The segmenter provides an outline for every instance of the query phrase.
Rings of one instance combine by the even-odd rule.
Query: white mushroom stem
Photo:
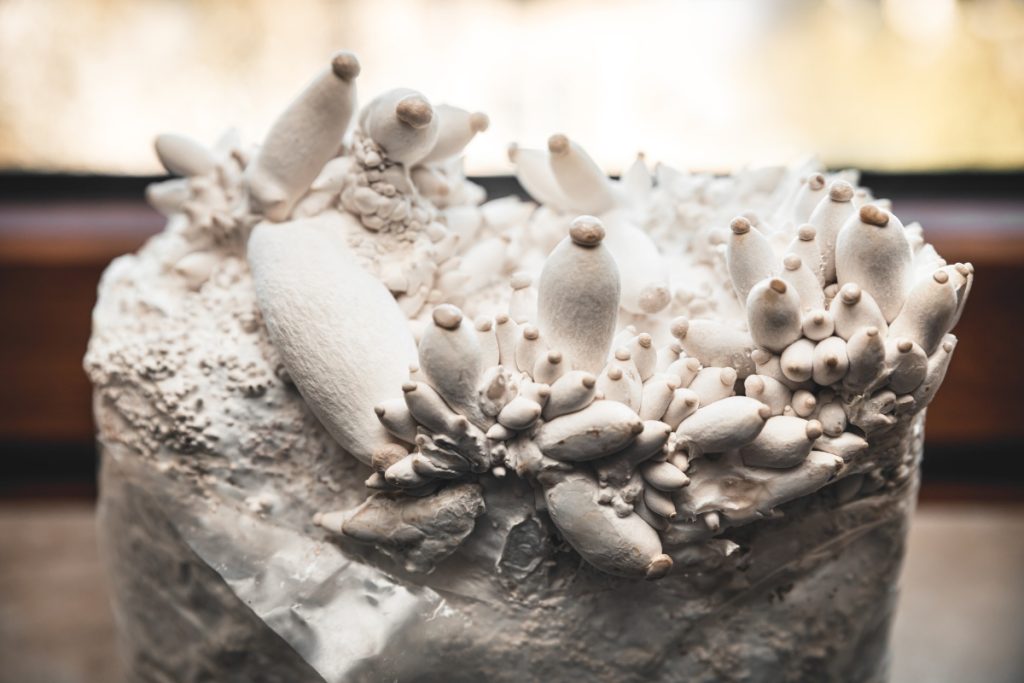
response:
[[[654,373],[657,367],[658,361],[658,353],[653,344],[653,339],[650,334],[642,333],[631,339],[627,347],[639,374],[641,381],[646,382]]]
[[[686,419],[695,413],[698,409],[700,405],[699,398],[696,393],[687,388],[679,388],[674,391],[671,399],[661,419],[673,429],[675,429]]]
[[[418,346],[418,352],[420,368],[426,380],[441,396],[450,407],[469,418],[476,426],[485,429],[492,423],[481,412],[477,399],[477,389],[484,369],[479,339],[475,329],[464,320],[460,310],[448,303],[435,308],[432,314],[432,324],[428,324]]]
[[[439,135],[439,123],[433,107],[424,95],[411,89],[399,88],[384,92],[368,104],[360,114],[360,124],[364,132],[383,149],[388,158],[409,168],[426,157],[435,146]]]
[[[810,224],[804,224],[798,228],[796,237],[792,240],[786,249],[786,253],[794,254],[800,258],[803,264],[807,266],[815,276],[818,281],[820,287],[824,287],[827,283],[824,276],[824,267],[820,248],[818,244],[816,228]]]
[[[438,135],[435,143],[427,155],[421,159],[419,163],[431,163],[440,162],[459,155],[478,133],[486,131],[489,126],[489,119],[487,115],[481,112],[470,112],[460,108],[445,104],[440,104],[433,109],[438,121]]]
[[[593,402],[596,391],[596,378],[590,373],[583,371],[570,371],[563,375],[551,385],[551,392],[548,400],[544,407],[543,416],[545,420],[552,420],[557,417],[582,410]]]
[[[523,189],[536,201],[556,211],[566,210],[569,202],[556,181],[549,160],[549,156],[547,150],[525,149],[512,145],[509,149],[508,153],[510,160],[516,165],[516,177]]]
[[[837,437],[845,431],[848,421],[846,413],[840,400],[832,400],[819,407],[817,414],[817,419],[821,423],[824,434],[831,437]]]
[[[845,461],[849,462],[854,457],[868,448],[869,444],[864,438],[850,432],[843,432],[838,437],[822,436],[816,440],[813,447],[816,451],[825,452],[841,457]]]
[[[499,413],[497,417],[498,422],[509,429],[516,431],[526,429],[535,423],[540,417],[542,410],[541,406],[536,402],[520,395],[510,401]]]
[[[800,309],[800,300],[795,291],[779,278],[771,278],[760,281],[752,288],[746,301],[748,325],[752,339],[758,345],[766,349],[779,353],[802,336]]]
[[[536,319],[537,301],[537,291],[532,285],[532,279],[527,273],[517,272],[512,277],[510,281],[512,292],[509,302],[509,316],[518,323],[522,324]]]
[[[658,373],[644,383],[639,414],[642,420],[654,420],[661,419],[673,397],[674,391],[678,388],[680,383],[678,377],[665,373]]]
[[[605,233],[600,221],[590,216],[581,216],[574,221],[568,237],[564,238],[548,257],[542,270],[538,287],[538,316],[540,330],[551,347],[561,350],[571,368],[596,374],[602,369],[614,334],[619,305],[620,286],[618,270],[613,257],[602,244]]]
[[[859,330],[868,327],[874,327],[884,336],[888,330],[888,324],[873,296],[855,283],[846,283],[840,290],[833,300],[829,309],[833,317],[836,334],[847,341]]]
[[[515,364],[521,372],[531,375],[538,361],[547,350],[546,346],[540,337],[539,330],[532,325],[525,325],[520,328],[521,334],[516,341],[515,350]]]
[[[685,487],[689,482],[688,477],[676,467],[666,462],[650,462],[641,465],[641,473],[646,482],[658,490],[669,492],[675,491]]]
[[[806,418],[812,416],[815,412],[817,408],[817,400],[815,396],[810,390],[803,389],[794,390],[791,406],[794,412],[797,416]]]
[[[803,382],[811,379],[813,374],[813,361],[815,344],[809,340],[801,338],[791,344],[784,349],[780,357],[780,364],[781,370],[785,377],[793,382]]]
[[[814,226],[824,282],[832,282],[836,280],[835,252],[838,234],[855,210],[852,200],[855,189],[845,180],[836,180],[830,185],[826,196],[822,198],[807,221]]]
[[[307,190],[328,161],[336,155],[352,117],[356,104],[355,80],[360,70],[359,62],[353,54],[339,51],[332,59],[330,67],[319,74],[276,120],[251,164],[246,168],[246,178],[253,207],[272,221],[286,220],[297,201]]]
[[[849,368],[843,384],[846,389],[855,393],[862,393],[879,377],[884,370],[886,353],[885,344],[877,327],[870,326],[858,329],[849,339],[847,345],[847,353],[849,361]]]
[[[831,336],[819,342],[815,345],[813,357],[812,380],[822,386],[828,386],[842,380],[845,376],[849,368],[849,361],[846,348],[846,342],[838,336]]]
[[[737,371],[730,367],[706,367],[701,370],[687,388],[699,396],[700,406],[706,406],[719,400],[735,395],[734,385],[737,380]]]
[[[753,441],[740,448],[740,455],[747,466],[774,468],[787,468],[799,465],[809,454],[815,441],[824,434],[821,423],[816,420],[805,420],[797,417],[775,416],[768,419],[761,431]]]
[[[955,335],[947,334],[935,352],[928,359],[928,370],[924,381],[913,393],[915,411],[923,409],[931,402],[943,380],[948,369],[957,341]]]
[[[494,367],[500,363],[500,351],[496,334],[495,329],[494,319],[488,316],[479,316],[474,323],[474,328],[476,332],[480,350],[481,364],[484,368]]]
[[[405,380],[408,367],[416,360],[416,348],[405,317],[386,288],[362,268],[345,243],[345,228],[329,216],[277,224],[265,222],[255,226],[248,243],[248,257],[257,301],[271,339],[289,375],[311,409],[342,447],[366,464],[378,447],[392,443],[392,438],[377,419],[372,407],[393,396],[394,390]],[[362,321],[357,330],[350,321]]]
[[[797,254],[787,254],[783,260],[783,268],[781,272],[781,277],[797,294],[800,301],[801,310],[814,309],[824,309],[825,304],[823,291],[818,279]]]
[[[901,310],[909,288],[912,271],[912,254],[902,225],[897,218],[890,213],[873,205],[866,205],[852,215],[838,235],[836,245],[836,265],[838,282],[841,286],[850,283],[858,283],[863,290],[871,293],[887,322],[891,322]]]
[[[944,336],[952,326],[958,307],[957,292],[948,272],[940,269],[916,284],[910,291],[903,307],[890,326],[889,335],[893,337],[905,337],[920,345],[926,355],[933,353]]]
[[[534,437],[534,442],[543,454],[556,460],[572,462],[591,460],[607,456],[620,450],[631,443],[643,429],[643,423],[635,412],[623,404],[616,401],[604,400],[595,402],[582,410],[555,418],[541,425]]]
[[[556,350],[551,350],[541,356],[537,361],[534,367],[532,375],[535,381],[551,385],[565,373],[566,369],[562,354]]]
[[[672,430],[670,426],[658,420],[643,421],[643,429],[631,443],[623,449],[614,454],[595,463],[595,467],[601,481],[610,481],[621,485],[627,482],[638,465],[661,454]]]
[[[157,155],[161,163],[170,174],[188,177],[203,175],[213,170],[216,165],[216,159],[211,151],[193,139],[185,136],[174,134],[161,134],[156,138],[154,146]]]
[[[887,340],[885,346],[885,361],[890,370],[888,381],[889,389],[898,394],[907,394],[917,389],[923,382],[926,376],[928,367],[928,356],[920,345],[907,338],[896,337]]]
[[[748,333],[712,320],[689,320],[683,316],[673,320],[670,326],[670,332],[689,356],[706,366],[734,367],[742,378],[754,372],[754,366],[750,356],[755,344]]]
[[[809,378],[804,380],[792,380],[782,371],[781,356],[767,351],[763,349],[756,349],[751,353],[751,357],[754,362],[757,374],[770,377],[778,381],[792,390],[802,388],[808,384]]]
[[[741,302],[747,301],[750,291],[758,282],[776,275],[778,271],[775,252],[767,238],[751,224],[748,218],[742,216],[733,219],[730,225],[731,232],[727,246],[726,257],[727,266],[733,286]]]
[[[762,429],[766,421],[771,415],[771,408],[751,397],[733,396],[699,408],[694,414],[683,421],[676,431],[677,440],[687,447],[691,456],[711,452],[720,452],[737,448],[753,440]]]
[[[803,182],[796,195],[792,216],[793,222],[797,224],[807,223],[814,209],[827,194],[825,177],[819,173],[814,173]]]
[[[666,370],[666,374],[674,375],[680,379],[680,386],[687,387],[694,379],[701,368],[701,364],[697,358],[689,357],[685,357],[678,360],[671,365]]]
[[[619,270],[621,282],[621,306],[629,312],[640,315],[657,313],[666,307],[672,299],[667,265],[658,248],[649,235],[631,222],[622,218],[606,215],[605,220],[607,231],[604,243],[614,257]]]
[[[804,336],[813,341],[819,341],[832,335],[835,330],[835,324],[832,315],[827,310],[813,309],[808,311],[803,315],[801,323],[801,329]]]
[[[518,324],[511,320],[508,315],[500,314],[495,317],[495,334],[499,349],[499,355],[501,364],[512,369],[516,367],[515,354],[516,345],[518,340],[521,335]]]
[[[464,433],[468,428],[468,420],[463,416],[457,414],[448,406],[437,392],[424,382],[410,382],[402,383],[402,389],[405,401],[414,419],[432,432],[442,434],[457,434]]]
[[[389,399],[378,404],[374,409],[377,416],[383,426],[394,436],[409,443],[414,443],[417,432],[418,423],[413,418],[404,400],[400,399]]]
[[[683,350],[682,346],[678,342],[674,342],[664,346],[657,351],[656,372],[663,372],[675,362],[679,359],[682,354]]]
[[[146,189],[146,201],[166,218],[182,211],[183,206],[190,198],[190,191],[187,180],[182,177],[151,184]]]
[[[662,552],[661,541],[656,531],[635,513],[620,518],[610,506],[594,504],[598,491],[598,484],[591,476],[579,471],[558,476],[554,483],[545,487],[545,500],[549,515],[567,542],[588,562],[603,571],[624,577],[653,579],[662,578],[671,568],[673,560]]]
[[[766,375],[751,375],[746,378],[744,385],[745,395],[755,399],[769,406],[772,416],[782,415],[785,408],[790,405],[792,398],[792,392],[786,385],[774,378]]]
[[[615,206],[615,198],[609,178],[585,151],[582,147],[561,134],[557,134],[550,137],[548,141],[549,161],[551,170],[557,183],[568,202],[568,208],[574,212],[595,215],[602,214]]]

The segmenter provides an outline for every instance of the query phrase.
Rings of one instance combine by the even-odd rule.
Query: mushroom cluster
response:
[[[330,531],[381,549],[409,571],[426,572],[457,549],[486,509],[484,478],[520,477],[535,489],[537,504],[566,543],[594,568],[620,577],[657,579],[691,556],[696,546],[732,553],[728,529],[774,515],[779,506],[833,484],[842,499],[907,481],[911,465],[896,447],[940,386],[957,340],[949,332],[961,315],[974,277],[970,264],[946,264],[925,241],[919,224],[905,226],[849,173],[744,172],[723,179],[660,168],[651,173],[641,157],[620,180],[610,180],[579,144],[563,135],[551,136],[546,150],[511,147],[519,182],[539,204],[505,199],[484,203],[482,190],[462,176],[460,153],[487,125],[486,115],[430,102],[412,89],[390,90],[363,107],[351,136],[359,62],[344,51],[292,102],[257,150],[242,152],[235,141],[210,151],[179,137],[162,137],[157,150],[168,169],[188,176],[156,187],[150,199],[181,220],[192,252],[244,245],[262,321],[284,370],[327,431],[370,471],[368,499],[355,509],[323,512],[314,521]],[[209,268],[185,276],[190,287],[201,288]]]

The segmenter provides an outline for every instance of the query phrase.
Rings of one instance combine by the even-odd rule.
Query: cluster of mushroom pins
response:
[[[453,107],[434,107],[422,94],[402,89],[382,94],[361,111],[352,147],[342,144],[354,112],[358,60],[341,52],[280,117],[254,155],[235,152],[221,223],[241,226],[260,313],[285,370],[314,414],[346,451],[371,468],[369,499],[359,508],[318,514],[317,524],[359,541],[395,547],[399,521],[385,512],[408,501],[445,503],[444,490],[514,473],[530,482],[558,534],[590,565],[616,576],[655,579],[667,575],[679,548],[710,541],[730,528],[773,515],[777,507],[841,480],[860,482],[872,464],[860,461],[875,437],[909,421],[931,401],[948,367],[955,342],[949,332],[961,315],[974,275],[970,264],[947,265],[924,241],[918,225],[905,227],[882,203],[863,198],[848,181],[812,174],[789,196],[786,220],[771,228],[746,215],[734,219],[720,253],[745,321],[669,316],[649,330],[641,325],[665,315],[674,294],[666,268],[650,235],[622,215],[652,188],[643,171],[615,183],[569,138],[554,136],[546,152],[513,148],[512,155],[525,188],[554,215],[563,237],[544,259],[537,279],[514,276],[509,311],[470,319],[452,302],[467,299],[467,279],[456,277],[454,212],[440,219],[439,203],[480,203],[453,165],[473,136],[487,127],[486,116]],[[176,137],[164,137],[157,147],[167,168],[198,178],[226,162]],[[157,190],[150,199],[172,213],[186,201],[178,185]],[[379,248],[381,265],[356,253],[351,242],[399,235]],[[429,314],[414,336],[411,321],[424,305]],[[620,327],[622,310],[639,322]],[[403,257],[386,264],[389,249]]]

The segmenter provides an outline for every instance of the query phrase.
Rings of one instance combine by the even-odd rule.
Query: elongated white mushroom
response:
[[[675,391],[679,386],[679,377],[665,373],[660,373],[653,376],[644,383],[639,414],[642,420],[654,420],[661,419],[669,405]]]
[[[808,311],[803,315],[801,323],[801,329],[804,336],[813,341],[820,341],[832,335],[835,330],[835,323],[831,313],[825,310],[817,309],[813,309]]]
[[[484,368],[479,339],[475,329],[464,321],[462,313],[458,308],[449,304],[444,304],[435,308],[432,314],[432,324],[428,324],[418,345],[418,353],[420,368],[426,380],[441,396],[450,407],[469,418],[476,426],[485,429],[492,423],[481,411],[477,399],[477,391]]]
[[[555,179],[549,160],[549,155],[546,150],[524,149],[512,144],[508,151],[509,159],[516,165],[516,177],[523,189],[536,201],[556,211],[566,210],[569,202]]]
[[[573,221],[569,236],[563,239],[548,257],[542,270],[538,287],[538,322],[541,333],[551,347],[562,351],[570,367],[596,374],[602,369],[614,334],[619,305],[620,284],[618,270],[613,257],[602,244],[605,232],[600,220],[589,216],[582,216]]]
[[[671,399],[661,419],[673,429],[675,429],[686,419],[695,413],[699,407],[699,398],[696,393],[686,388],[679,388],[674,391]]]
[[[440,132],[438,119],[432,106],[425,96],[418,92],[407,88],[397,88],[381,94],[367,105],[360,114],[360,125],[364,132],[380,146],[391,160],[409,167],[425,158],[435,146]]]
[[[255,209],[272,221],[285,221],[298,200],[307,190],[328,161],[336,155],[356,107],[355,79],[361,68],[354,54],[341,51],[333,56],[330,67],[319,74],[276,120],[245,174],[251,199]]]
[[[783,260],[783,268],[780,276],[788,285],[794,289],[800,300],[801,310],[816,309],[825,309],[824,293],[818,279],[796,254],[787,254]]]
[[[574,212],[593,215],[599,215],[611,209],[616,203],[610,180],[604,172],[593,160],[582,147],[562,134],[555,134],[548,139],[549,162],[552,173],[557,183],[568,202],[568,208]]]
[[[836,268],[835,263],[837,238],[845,223],[856,209],[851,201],[854,194],[854,187],[844,180],[836,180],[828,188],[827,196],[821,199],[808,220],[816,229],[816,240],[819,251],[823,282],[827,283],[836,281]]]
[[[794,203],[792,218],[793,222],[797,224],[807,223],[814,209],[827,194],[825,177],[820,173],[814,173],[803,182],[797,192]]]
[[[785,408],[789,406],[792,399],[792,390],[775,378],[765,375],[749,375],[744,382],[745,395],[755,399],[769,406],[772,416],[782,415]]]
[[[844,381],[845,388],[855,393],[863,393],[884,371],[886,354],[884,341],[877,327],[870,326],[860,328],[850,336],[847,345],[847,353],[849,361],[849,368]]]
[[[552,420],[557,417],[582,410],[593,402],[596,391],[596,378],[590,373],[583,371],[570,371],[561,376],[551,386],[551,392],[543,411],[544,420]]]
[[[441,104],[434,107],[434,113],[438,120],[438,137],[427,155],[421,159],[419,163],[433,163],[443,161],[461,154],[465,148],[477,134],[486,131],[489,126],[489,119],[487,115],[481,112],[470,112],[460,108],[445,104]]]
[[[883,314],[886,322],[892,322],[902,307],[908,293],[912,271],[912,254],[902,225],[898,219],[890,213],[873,205],[866,205],[852,215],[838,235],[836,243],[836,268],[838,283],[842,286],[848,283],[856,283],[874,298]]]
[[[175,134],[161,134],[156,138],[154,148],[161,163],[170,174],[188,177],[203,175],[213,170],[216,165],[216,158],[210,150],[196,141],[188,137]]]
[[[803,382],[811,379],[813,375],[813,361],[815,344],[808,339],[800,338],[785,348],[780,357],[780,366],[783,376],[792,382]]]
[[[916,390],[923,382],[926,376],[928,367],[928,358],[921,346],[907,338],[895,337],[886,341],[886,365],[891,369],[888,381],[889,389],[898,394],[905,394]]]
[[[944,336],[952,326],[958,307],[957,292],[948,272],[940,269],[913,286],[901,311],[892,322],[889,331],[890,337],[905,337],[919,345],[927,356],[933,353]]]
[[[822,424],[816,420],[805,420],[797,417],[775,416],[768,419],[763,428],[754,440],[740,448],[740,455],[747,466],[774,468],[789,468],[800,464],[810,453],[815,442],[823,433]]]
[[[831,336],[819,342],[815,345],[813,357],[812,376],[813,381],[819,385],[826,386],[839,382],[844,378],[849,368],[849,361],[845,341],[837,336]]]
[[[758,282],[776,275],[778,270],[775,253],[768,239],[752,225],[748,218],[742,216],[733,219],[730,225],[731,232],[726,253],[726,262],[733,286],[741,302],[747,301],[750,291]]]
[[[670,326],[670,332],[689,356],[706,366],[734,367],[741,379],[754,372],[754,365],[750,356],[755,344],[748,333],[716,321],[699,319],[691,320],[684,317],[678,317],[673,320]],[[688,384],[690,380],[686,380],[683,385]]]
[[[555,418],[541,425],[534,437],[535,443],[543,454],[556,460],[573,462],[597,459],[615,453],[630,444],[643,429],[643,423],[635,412],[625,405],[616,401],[602,400],[595,402],[582,410]]]
[[[694,392],[698,396],[701,406],[706,406],[719,400],[735,395],[734,385],[737,379],[737,371],[730,367],[708,367],[702,369],[688,386],[689,390]]]
[[[604,221],[607,227],[604,243],[614,257],[619,270],[621,282],[621,306],[629,312],[640,315],[657,313],[666,307],[671,300],[668,267],[658,248],[648,234],[628,220],[612,215],[606,215]]]
[[[810,224],[804,224],[798,228],[796,237],[791,241],[785,252],[799,256],[803,264],[807,266],[815,276],[818,281],[820,287],[824,287],[827,283],[824,276],[824,267],[820,249],[818,245],[816,228]]]
[[[771,415],[771,408],[753,398],[742,396],[733,396],[699,408],[694,414],[682,421],[675,433],[678,441],[687,447],[691,456],[711,452],[720,452],[737,448],[753,440],[764,426],[765,422]]]
[[[658,579],[668,573],[672,565],[672,559],[663,553],[660,539],[656,531],[635,513],[620,518],[610,506],[594,504],[599,488],[596,480],[582,472],[576,471],[559,476],[554,483],[545,487],[545,501],[552,520],[567,542],[589,563],[610,574],[634,578]]]
[[[324,216],[279,224],[265,222],[255,226],[248,243],[248,255],[256,297],[270,336],[289,375],[312,410],[335,439],[356,458],[368,464],[375,449],[393,442],[373,411],[374,406],[387,399],[406,378],[407,369],[416,359],[416,348],[405,317],[386,288],[362,268],[346,246],[345,230],[333,219]],[[358,329],[351,327],[352,320],[362,321]]]
[[[832,315],[836,335],[848,341],[858,330],[869,327],[873,327],[884,335],[888,332],[888,323],[872,295],[854,283],[847,283],[842,287],[837,295],[833,300],[829,310]]]
[[[802,336],[800,309],[800,300],[796,292],[780,278],[769,278],[757,283],[751,290],[746,302],[748,325],[752,339],[758,345],[773,352],[780,353]]]

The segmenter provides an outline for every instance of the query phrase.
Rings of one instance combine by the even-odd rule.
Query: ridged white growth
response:
[[[338,52],[332,59],[330,67],[317,76],[278,118],[267,135],[255,158],[246,170],[246,178],[254,208],[272,221],[285,221],[300,197],[305,194],[326,163],[337,154],[356,107],[355,79],[360,71],[360,64],[352,53]]]
[[[314,413],[338,442],[362,462],[369,464],[374,450],[393,442],[372,408],[392,396],[406,379],[408,366],[416,361],[416,348],[406,320],[387,289],[361,267],[346,245],[339,222],[322,217],[277,224],[267,222],[256,225],[249,240],[248,253],[257,300],[271,338],[289,375]],[[351,321],[359,320],[361,325],[353,327]]]

